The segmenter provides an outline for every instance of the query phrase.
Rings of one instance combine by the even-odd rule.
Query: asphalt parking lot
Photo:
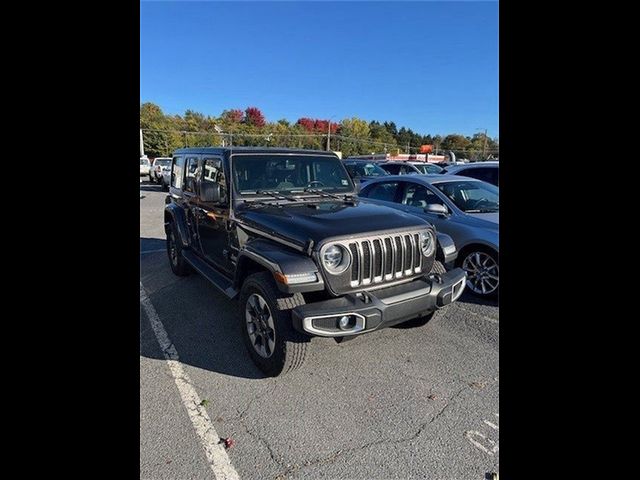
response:
[[[140,325],[140,479],[195,479],[216,478],[210,464],[215,452],[224,451],[239,478],[272,479],[297,478],[384,479],[485,479],[488,472],[499,472],[499,355],[498,351],[499,307],[466,294],[455,304],[437,313],[426,326],[414,328],[390,328],[338,344],[329,339],[313,339],[310,356],[301,369],[281,378],[265,378],[251,361],[240,338],[237,307],[200,276],[177,277],[171,272],[164,247],[163,212],[166,193],[144,181],[140,186],[140,270],[141,292]],[[179,356],[169,360],[156,335],[159,323]],[[203,438],[232,438],[235,444],[227,450],[203,445]],[[201,399],[197,409],[189,403],[195,398]],[[205,425],[204,437],[196,425]],[[198,423],[201,416],[211,423]],[[198,396],[188,397],[186,389]]]

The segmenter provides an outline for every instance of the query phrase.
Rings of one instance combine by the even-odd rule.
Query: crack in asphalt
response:
[[[420,436],[427,427],[437,420],[460,395],[465,389],[470,388],[467,384],[459,389],[449,398],[441,409],[428,421],[420,425],[415,433],[407,437],[395,440],[387,438],[366,443],[360,446],[337,451],[325,457],[305,462],[303,465],[297,465],[287,466],[277,459],[274,454],[272,449],[267,440],[258,435],[251,432],[247,429],[247,433],[260,441],[265,445],[269,452],[273,461],[280,467],[285,467],[285,470],[276,476],[276,480],[282,480],[292,473],[303,470],[316,465],[332,463],[345,454],[361,451],[374,446],[388,443],[392,445],[399,445],[414,440]]]

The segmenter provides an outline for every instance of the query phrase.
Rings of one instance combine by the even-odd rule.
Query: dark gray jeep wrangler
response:
[[[164,214],[168,256],[173,273],[182,276],[196,270],[231,299],[238,298],[240,328],[249,353],[259,368],[268,375],[279,375],[301,366],[311,336],[333,337],[338,341],[407,321],[424,324],[436,310],[456,300],[465,288],[465,273],[459,267],[447,272],[443,265],[450,265],[457,253],[451,237],[436,233],[432,226],[420,218],[382,206],[361,203],[356,196],[358,191],[339,158],[331,152],[300,150],[232,147],[179,149],[173,155],[170,190]]]

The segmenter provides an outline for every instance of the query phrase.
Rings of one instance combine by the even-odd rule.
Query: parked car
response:
[[[459,252],[455,266],[463,268],[467,274],[467,289],[480,296],[497,296],[499,292],[499,188],[491,184],[473,178],[442,174],[444,175],[395,176],[373,180],[365,185],[358,196],[378,205],[389,206],[420,217],[432,223],[439,232],[443,232],[452,237]]]
[[[303,364],[311,336],[331,337],[340,340],[406,322],[423,325],[436,310],[453,302],[464,292],[466,276],[461,268],[445,271],[441,263],[456,260],[455,247],[449,236],[437,237],[432,225],[420,218],[397,210],[364,203],[356,195],[356,187],[339,158],[333,152],[301,150],[235,147],[179,149],[174,153],[170,189],[164,213],[167,251],[172,272],[182,277],[196,270],[227,296],[238,301],[238,320],[244,342],[253,361],[267,375],[283,374]],[[439,242],[440,238],[447,240],[446,248]]]
[[[144,157],[140,157],[140,176],[142,176],[149,175],[150,171],[150,162],[148,158]]]
[[[156,157],[151,165],[149,176],[152,183],[161,183],[163,175],[163,171],[170,172],[171,168],[172,157]]]
[[[392,161],[390,162],[386,162],[379,164],[380,167],[392,175],[419,174],[437,174],[441,173],[445,170],[434,163],[424,162],[396,162]]]
[[[360,160],[352,159],[354,160],[344,159],[344,164],[351,178],[360,182],[364,183],[370,180],[383,176],[389,175],[386,171],[382,169],[378,163],[367,160]]]
[[[171,180],[171,166],[168,170],[164,170],[162,171],[162,175],[160,179],[160,183],[162,191],[169,191],[169,187]]]
[[[446,167],[445,174],[458,175],[475,178],[492,184],[499,187],[499,161],[484,161],[482,162],[478,162],[461,165],[454,165]]]

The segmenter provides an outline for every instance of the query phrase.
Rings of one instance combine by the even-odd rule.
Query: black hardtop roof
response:
[[[279,154],[313,154],[331,156],[338,156],[334,153],[329,151],[319,150],[280,148],[256,147],[240,147],[198,147],[177,149],[173,154],[201,154],[222,155],[234,153]]]

